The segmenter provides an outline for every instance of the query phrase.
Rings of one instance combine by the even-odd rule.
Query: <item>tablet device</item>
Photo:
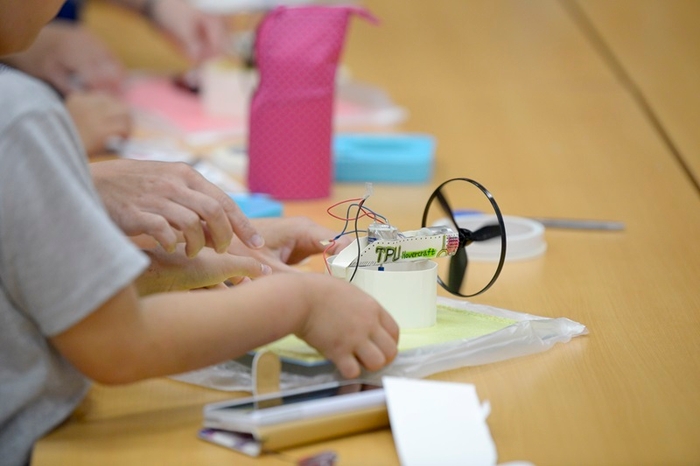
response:
[[[204,427],[240,432],[254,433],[261,427],[333,415],[345,412],[385,406],[384,392],[381,386],[369,384],[359,381],[349,381],[345,382],[335,382],[265,395],[208,404],[204,408]]]
[[[207,404],[204,409],[204,424],[198,435],[200,439],[251,456],[258,456],[265,452],[386,427],[389,421],[383,390],[380,386],[354,381],[350,382],[336,382],[261,396]]]

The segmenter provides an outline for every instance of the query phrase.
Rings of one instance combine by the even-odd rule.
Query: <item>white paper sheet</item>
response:
[[[486,422],[486,418],[490,410],[488,403],[481,404],[474,385],[469,384],[391,377],[384,377],[382,381],[384,385],[392,432],[402,466],[430,466],[434,465],[451,466],[463,466],[468,465],[491,466],[496,464],[497,456],[495,445]]]

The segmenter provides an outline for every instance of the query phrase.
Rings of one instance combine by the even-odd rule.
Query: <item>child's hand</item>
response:
[[[186,242],[186,256],[193,257],[207,244],[219,252],[226,252],[234,233],[250,248],[259,248],[264,245],[264,241],[241,210],[229,196],[202,176],[187,164],[179,163],[141,161],[121,159],[94,163],[90,167],[95,185],[111,217],[124,233],[130,236],[145,234],[155,238],[167,251],[174,251],[177,242]]]
[[[335,364],[344,378],[356,378],[361,374],[361,365],[372,371],[376,371],[391,362],[397,354],[397,346],[399,335],[399,327],[390,315],[370,296],[358,288],[339,279],[317,274],[306,274],[302,277],[307,284],[305,293],[310,305],[310,310],[300,329],[295,334],[317,349]]]
[[[88,92],[78,91],[70,94],[66,97],[65,104],[74,122],[89,157],[107,152],[107,143],[112,138],[127,139],[132,131],[132,119],[128,105],[124,103],[113,95],[102,92]]]
[[[275,218],[255,219],[251,221],[255,228],[265,239],[265,247],[258,250],[251,250],[234,238],[228,251],[233,254],[252,257],[268,265],[276,272],[288,272],[299,271],[291,266],[300,262],[310,256],[322,253],[326,248],[321,241],[332,239],[338,233],[316,223],[307,217],[283,217]],[[335,246],[329,249],[328,254],[332,255],[336,251],[347,245],[352,239],[347,236],[340,239]]]
[[[144,251],[151,258],[151,263],[147,270],[136,280],[136,286],[141,296],[161,292],[190,290],[200,288],[207,288],[221,284],[226,280],[230,280],[235,283],[240,282],[244,277],[257,278],[272,273],[270,267],[259,262],[253,258],[236,256],[228,253],[219,254],[210,249],[203,249],[195,258],[188,258],[185,253],[183,245],[179,245],[174,253],[169,253],[158,247]]]

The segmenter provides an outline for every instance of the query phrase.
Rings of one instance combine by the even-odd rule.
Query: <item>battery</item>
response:
[[[397,228],[388,224],[376,223],[376,222],[369,225],[368,230],[368,243],[371,243],[377,240],[397,240],[399,237],[399,233]]]

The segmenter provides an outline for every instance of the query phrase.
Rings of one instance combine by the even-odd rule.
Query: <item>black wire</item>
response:
[[[359,267],[361,248],[359,238],[359,232],[368,233],[368,230],[360,230],[358,227],[358,222],[361,215],[364,211],[371,213],[370,217],[376,221],[378,217],[388,224],[388,220],[385,216],[378,214],[371,209],[363,206],[367,198],[363,198],[359,203],[353,203],[348,206],[345,217],[345,223],[343,228],[339,234],[335,236],[334,241],[347,234],[355,234],[355,238],[357,243],[357,257],[353,273],[349,281],[351,283],[356,274]],[[354,230],[349,232],[347,230],[351,218],[350,214],[353,207],[357,207],[357,213],[354,218]]]
[[[388,225],[389,223],[388,219],[384,216],[380,214],[377,213],[371,209],[367,207],[363,207],[362,210],[368,212],[372,214],[371,218],[376,221],[378,217],[380,219],[384,222],[384,223]]]
[[[361,230],[357,230],[347,231],[337,235],[334,239],[335,240],[336,240],[343,236],[351,234],[362,233],[368,234],[368,230],[360,229]]]
[[[341,231],[334,239],[335,240],[339,239],[342,236],[346,234],[346,231],[349,225],[350,217],[350,212],[353,207],[359,205],[353,203],[348,206],[345,217],[345,223],[343,228]]]
[[[333,239],[337,239],[345,234],[349,224],[350,218],[350,212],[353,207],[357,207],[358,213],[354,220],[358,219],[362,212],[368,212],[373,214],[369,217],[375,220],[378,218],[384,221],[384,223],[389,224],[389,223],[386,217],[377,213],[371,209],[363,206],[365,199],[363,199],[359,204],[357,203],[350,204],[347,209],[345,217],[345,224],[340,234],[339,234]],[[355,224],[357,227],[357,222]]]
[[[362,207],[366,199],[367,198],[363,198],[358,205],[358,211],[355,217],[354,222],[355,235],[357,244],[357,257],[353,273],[349,281],[350,283],[353,280],[359,267],[361,251],[358,228],[358,222],[360,215],[362,211]]]

